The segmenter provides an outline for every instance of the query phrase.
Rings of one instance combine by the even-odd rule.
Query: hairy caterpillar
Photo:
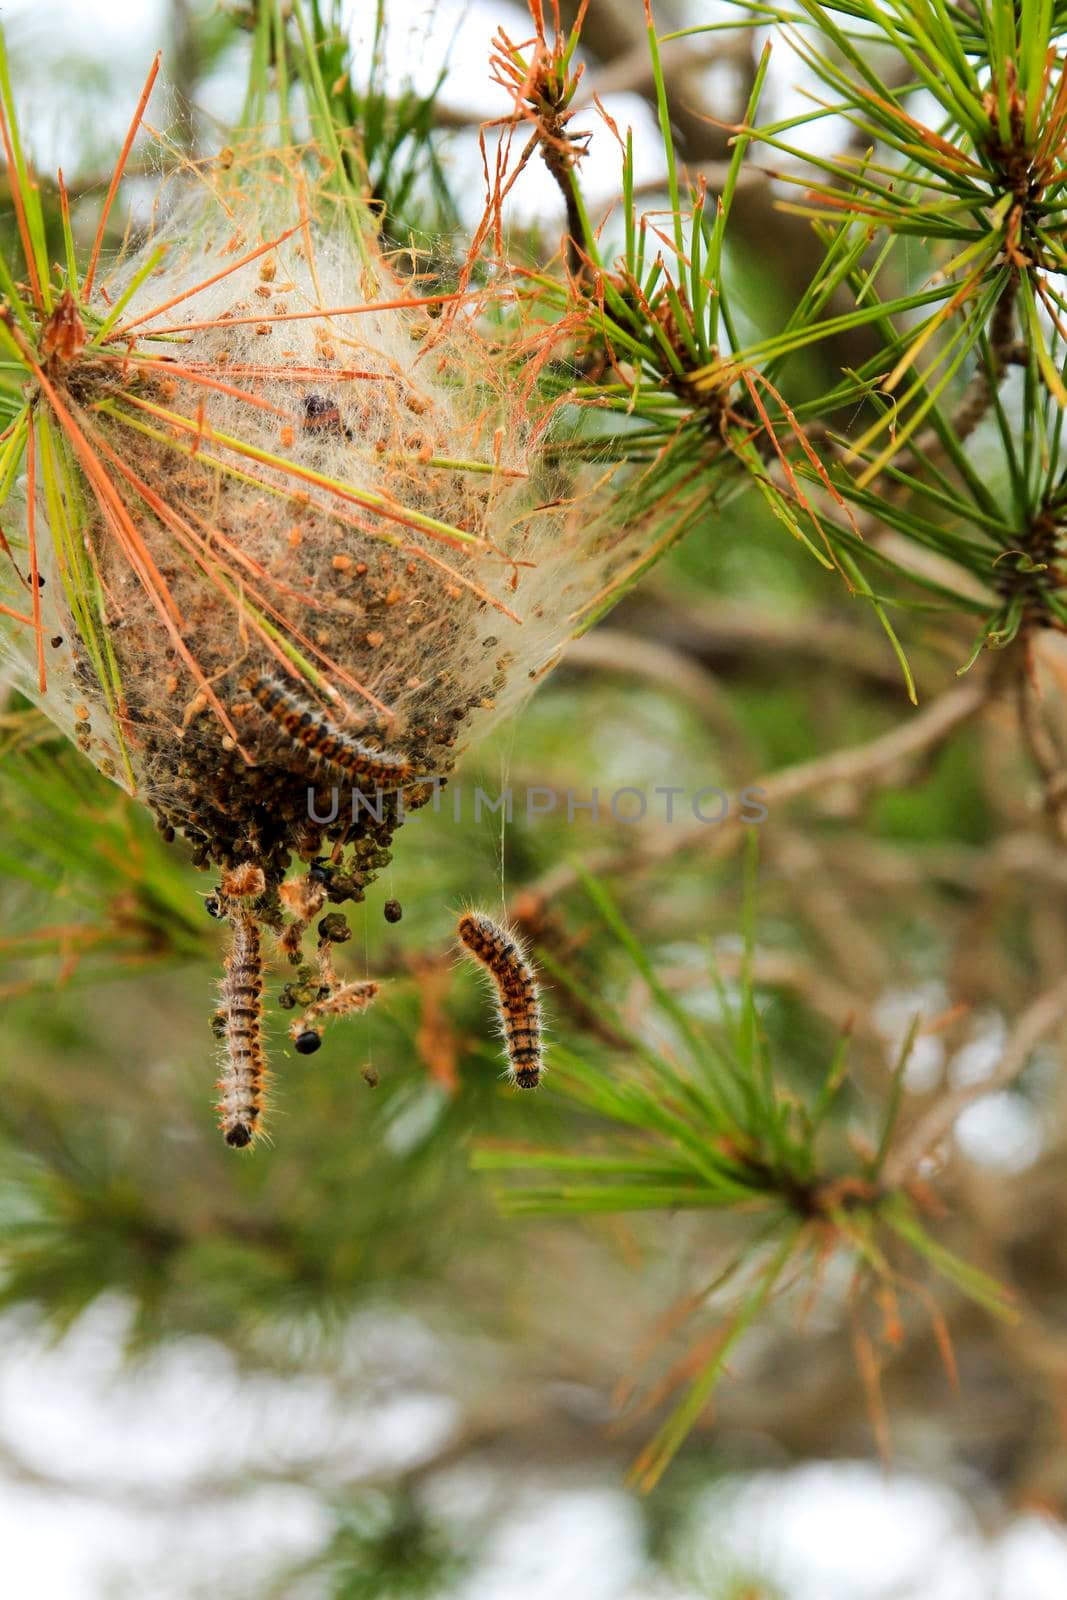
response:
[[[373,980],[360,980],[341,985],[307,1008],[302,1018],[292,1024],[289,1030],[291,1040],[300,1054],[311,1054],[319,1048],[322,1038],[322,1023],[327,1020],[366,1010],[376,998],[381,986]]]
[[[261,867],[250,861],[223,871],[218,893],[224,898],[251,898],[260,896],[264,893],[266,885],[265,875]]]
[[[220,1126],[227,1144],[238,1149],[250,1145],[260,1130],[264,1106],[267,1071],[262,1036],[262,958],[259,926],[251,915],[240,906],[230,910],[232,938],[221,988],[222,1033],[225,1045],[222,1073],[218,1082]]]
[[[213,919],[222,920],[230,915],[230,900],[237,898],[254,898],[263,894],[266,886],[265,874],[261,868],[253,863],[249,862],[224,871],[221,881],[205,901],[205,909]]]
[[[401,788],[413,775],[412,764],[393,752],[373,750],[351,735],[340,730],[305,702],[300,696],[273,676],[259,675],[243,679],[241,687],[250,693],[265,713],[298,745],[316,759],[343,772],[359,783],[386,791]]]
[[[532,1089],[539,1085],[543,1067],[540,1005],[536,980],[528,960],[516,938],[483,913],[471,912],[459,917],[457,936],[468,954],[485,968],[495,985],[499,1019],[507,1050],[510,1078],[519,1088]]]
[[[322,909],[326,901],[328,880],[327,869],[314,865],[305,877],[284,883],[279,887],[279,898],[285,910],[291,914],[293,920],[285,929],[279,941],[282,949],[289,960],[295,964],[299,961],[302,941],[310,924]]]

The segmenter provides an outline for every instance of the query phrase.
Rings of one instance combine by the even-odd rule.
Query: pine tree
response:
[[[485,70],[507,109],[488,123],[449,104],[445,61],[430,92],[386,75],[391,6],[356,50],[338,5],[257,3],[226,18],[182,18],[174,54],[183,104],[173,135],[153,131],[154,62],[111,175],[38,171],[15,40],[0,49],[0,118],[8,200],[0,258],[0,627],[9,697],[0,724],[3,888],[2,1304],[62,1336],[104,1295],[126,1305],[131,1356],[201,1336],[227,1347],[245,1372],[321,1379],[352,1402],[348,1348],[377,1317],[418,1319],[459,1419],[448,1441],[409,1470],[308,1468],[332,1531],[305,1566],[229,1584],[235,1594],[438,1595],[471,1573],[487,1529],[437,1514],[432,1489],[459,1463],[490,1463],[498,1504],[517,1474],[574,1463],[636,1488],[655,1561],[677,1572],[685,1519],[713,1476],[765,1432],[795,1459],[863,1449],[909,1462],[917,1419],[937,1419],[937,1468],[949,1478],[981,1417],[984,1477],[1001,1498],[1061,1509],[1058,1304],[1067,742],[1059,560],[1065,513],[1067,12],[1049,3],[736,4],[732,18],[687,25],[669,7],[531,4],[529,38],[498,29]],[[195,111],[199,77],[240,57],[248,89],[226,137]],[[605,107],[597,85],[644,96],[654,150]],[[555,217],[525,224],[515,206],[540,165],[559,191]],[[732,63],[741,93],[730,112],[703,99],[705,63]],[[493,1035],[492,997],[457,957],[457,917],[462,941],[493,979],[505,1041]],[[586,180],[594,149],[619,157],[610,205]],[[167,172],[151,213],[124,209],[144,171]],[[560,1381],[597,1397],[596,1420],[552,1398]],[[485,192],[473,206],[462,163],[478,160]]]

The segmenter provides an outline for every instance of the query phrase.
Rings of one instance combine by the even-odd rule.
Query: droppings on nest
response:
[[[326,843],[367,837],[369,855],[386,848],[396,822],[363,810],[354,828],[347,806],[318,833],[308,814],[328,815],[334,782],[369,795],[404,783],[407,810],[429,797],[417,775],[447,777],[462,746],[522,698],[565,642],[572,614],[605,578],[611,562],[590,529],[590,506],[539,450],[539,435],[504,352],[480,338],[474,311],[460,306],[435,323],[379,255],[362,264],[347,227],[318,219],[293,231],[282,195],[272,197],[272,246],[262,254],[248,195],[238,189],[221,205],[195,197],[105,285],[113,301],[134,282],[148,252],[167,246],[163,267],[133,292],[112,342],[84,350],[55,374],[56,391],[83,428],[120,505],[89,497],[86,533],[107,602],[106,629],[120,692],[112,706],[55,584],[55,631],[73,640],[69,672],[51,674],[50,710],[82,708],[80,737],[88,753],[117,774],[116,745],[128,752],[136,784],[161,821],[189,838],[199,860],[223,865],[254,850],[272,882],[280,882],[289,852],[307,859]]]
[[[446,296],[435,306],[381,254],[370,217],[355,222],[334,195],[309,193],[306,168],[288,156],[218,168],[214,195],[200,186],[145,243],[99,282],[86,307],[65,295],[39,335],[39,407],[49,410],[67,456],[50,470],[63,492],[33,494],[41,636],[59,641],[45,679],[23,633],[8,636],[18,680],[104,773],[142,796],[167,837],[185,836],[198,866],[218,868],[223,882],[209,901],[244,950],[268,927],[296,965],[306,931],[324,903],[358,902],[391,856],[392,837],[406,814],[427,803],[468,742],[517,705],[555,661],[579,614],[635,556],[634,532],[611,504],[609,480],[586,483],[545,448],[550,416],[499,335],[482,335],[480,297]],[[237,868],[257,873],[254,891],[226,881]],[[72,573],[71,550],[85,551],[86,569]]]

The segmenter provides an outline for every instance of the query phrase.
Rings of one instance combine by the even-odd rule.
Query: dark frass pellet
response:
[[[308,1055],[316,1052],[322,1044],[322,1037],[321,1033],[312,1029],[308,1029],[298,1035],[294,1041],[294,1047],[299,1054]]]
[[[317,928],[320,939],[328,942],[337,944],[347,942],[351,937],[351,930],[345,917],[340,913],[330,913],[319,921]]]
[[[403,909],[399,901],[395,899],[389,899],[385,904],[383,909],[385,920],[391,924],[396,924],[402,919]]]
[[[380,1077],[377,1069],[369,1065],[362,1070],[362,1076],[364,1080],[371,1089],[376,1088],[380,1082]]]

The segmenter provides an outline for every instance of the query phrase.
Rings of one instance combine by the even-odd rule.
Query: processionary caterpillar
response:
[[[307,929],[326,903],[328,878],[326,869],[314,864],[305,877],[280,884],[279,898],[284,909],[292,915],[293,920],[285,929],[280,938],[281,949],[294,964],[299,961],[301,944]]]
[[[254,898],[263,894],[266,887],[265,875],[261,867],[252,862],[245,862],[235,867],[224,870],[222,874],[218,893],[226,899],[237,898]]]
[[[273,676],[253,675],[243,680],[241,685],[294,743],[304,749],[314,758],[345,773],[360,786],[389,791],[401,788],[413,775],[413,765],[398,754],[375,750],[335,726],[319,712],[313,709],[296,693]]]
[[[458,938],[468,954],[483,966],[495,985],[500,1026],[506,1045],[511,1080],[521,1089],[538,1088],[543,1069],[541,1015],[537,984],[530,964],[517,939],[484,913],[470,912],[460,917],[457,927]]]
[[[322,1040],[322,1023],[327,1020],[364,1011],[372,1004],[380,991],[380,984],[371,980],[360,980],[341,985],[308,1008],[301,1019],[290,1026],[290,1037],[298,1053],[311,1054],[319,1048]]]
[[[267,1071],[262,1035],[262,957],[259,925],[245,908],[236,905],[229,911],[232,938],[221,988],[223,1031],[225,1054],[218,1084],[220,1126],[227,1144],[238,1149],[250,1145],[261,1129],[265,1098]]]

